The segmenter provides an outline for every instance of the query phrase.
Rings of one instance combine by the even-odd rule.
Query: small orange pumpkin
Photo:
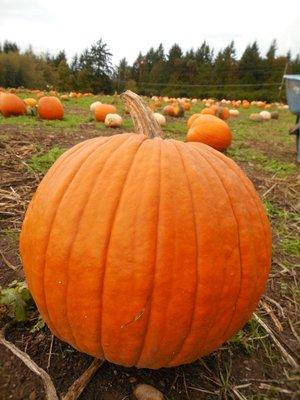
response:
[[[185,111],[189,111],[191,107],[191,104],[188,102],[184,102],[183,105]]]
[[[12,93],[5,93],[1,95],[1,104],[0,108],[2,113],[5,118],[9,117],[13,115],[16,116],[24,115],[26,112],[26,105],[23,100],[22,101],[19,97]]]
[[[168,105],[163,108],[163,112],[165,115],[172,116],[173,118],[174,114],[174,109],[172,105]]]
[[[211,115],[202,115],[196,119],[195,119],[191,127],[188,131],[187,136],[187,141],[194,141],[204,143],[220,151],[227,149],[230,146],[232,138],[232,134],[230,129],[226,122],[215,116]]]
[[[215,115],[219,118],[226,121],[230,116],[229,109],[226,107],[217,106],[215,110]]]
[[[115,106],[110,104],[97,104],[94,109],[94,112],[95,118],[97,121],[104,122],[107,114],[116,114],[117,112],[117,110]]]
[[[202,109],[200,113],[206,115],[204,114],[215,115],[215,110],[211,107],[207,107],[203,109]]]
[[[64,110],[62,104],[58,98],[53,96],[45,96],[39,99],[37,109],[39,117],[43,119],[50,120],[58,120],[63,118],[64,114]]]

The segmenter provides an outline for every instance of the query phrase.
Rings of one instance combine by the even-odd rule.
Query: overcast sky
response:
[[[213,2],[197,0],[153,0],[149,1],[137,0],[114,0],[110,1],[92,0],[71,1],[67,0],[0,0],[0,43],[6,39],[17,42],[23,51],[31,44],[36,52],[46,52],[56,53],[61,49],[65,49],[69,59],[101,38],[106,42],[113,56],[113,62],[117,63],[124,56],[132,63],[140,50],[145,53],[151,46],[157,47],[161,41],[166,49],[176,42],[185,50],[196,48],[205,40],[217,51],[227,45],[231,40],[235,41],[238,56],[239,57],[248,43],[257,40],[264,55],[274,37],[278,40],[279,54],[284,54],[290,49],[294,55],[300,52],[300,0],[286,0],[282,2],[255,0],[250,1],[236,0],[214,0]]]

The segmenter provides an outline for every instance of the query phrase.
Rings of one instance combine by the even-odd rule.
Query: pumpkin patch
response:
[[[61,156],[50,169],[41,182],[25,216],[20,239],[20,249],[28,285],[41,314],[54,335],[81,351],[98,358],[104,358],[117,364],[155,369],[189,363],[213,351],[232,336],[249,320],[264,290],[270,267],[271,239],[269,224],[263,207],[252,184],[234,162],[214,149],[202,143],[161,139],[162,132],[153,115],[137,95],[127,90],[122,96],[135,122],[136,133],[125,133],[108,137],[99,137],[79,143]],[[220,125],[227,123],[214,116],[197,117],[191,129],[200,127],[203,118],[210,127],[214,118]]]

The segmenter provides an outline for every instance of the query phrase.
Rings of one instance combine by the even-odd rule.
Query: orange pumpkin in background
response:
[[[200,113],[202,114],[206,114],[215,115],[215,111],[214,109],[210,107],[205,107],[207,108],[202,109]]]
[[[163,113],[166,115],[170,116],[174,116],[174,109],[172,105],[168,105],[163,108]]]
[[[94,112],[95,118],[97,121],[104,122],[107,114],[116,114],[117,112],[117,110],[115,106],[110,104],[97,104],[94,109]]]
[[[125,133],[108,137],[97,137],[78,144],[62,155],[54,164],[42,180],[26,213],[20,238],[20,250],[29,288],[44,320],[55,335],[84,353],[122,365],[150,368],[170,367],[191,362],[213,351],[237,332],[250,318],[264,290],[270,267],[271,247],[271,234],[264,208],[252,184],[235,162],[208,146],[201,143],[162,139],[160,129],[152,114],[138,96],[127,91],[123,96],[134,118],[137,134]],[[214,118],[219,125],[226,123],[216,117],[204,116],[199,118]]]
[[[230,129],[226,122],[215,116],[211,115],[202,115],[193,121],[191,128],[188,131],[186,138],[188,142],[193,141],[204,143],[212,147],[217,150],[221,151],[226,149],[230,146],[232,138],[232,134]]]
[[[216,116],[221,119],[225,121],[230,117],[230,113],[228,108],[226,107],[216,106],[215,111],[215,116]]]
[[[37,109],[39,117],[43,119],[52,120],[62,119],[64,115],[64,110],[62,105],[60,101],[57,97],[51,96],[46,96],[48,97],[43,97],[39,99]]]
[[[191,107],[191,104],[188,102],[184,102],[183,105],[185,111],[189,111]]]
[[[22,101],[19,97],[12,93],[2,93],[0,99],[0,110],[4,117],[17,116],[24,115],[26,112],[26,105],[23,100]]]
[[[192,125],[192,124],[196,118],[197,118],[202,114],[198,113],[194,113],[196,114],[191,115],[187,121],[187,126],[189,129]]]

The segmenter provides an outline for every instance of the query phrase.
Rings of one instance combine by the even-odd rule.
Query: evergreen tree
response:
[[[248,45],[245,50],[239,62],[239,77],[241,83],[252,84],[258,84],[263,82],[262,64],[262,60],[259,51],[258,45],[256,41],[252,45]]]
[[[69,91],[72,89],[71,82],[71,73],[69,66],[66,61],[67,60],[62,59],[59,64],[57,69],[57,73],[58,77],[57,86],[58,90],[63,91]]]

